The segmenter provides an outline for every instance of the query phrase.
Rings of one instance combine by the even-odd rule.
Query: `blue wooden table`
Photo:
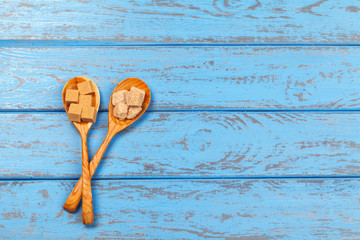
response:
[[[353,0],[264,1],[260,0],[238,1],[217,0],[211,1],[170,0],[86,1],[4,0],[0,10],[0,239],[101,239],[105,238],[190,239],[212,238],[245,239],[360,239],[360,2]],[[101,94],[101,108],[97,120],[89,134],[89,159],[93,156],[106,134],[109,97],[115,85],[126,77],[138,77],[147,82],[152,92],[152,106],[140,120],[113,139],[92,182],[96,223],[89,228],[82,225],[81,209],[74,214],[63,211],[62,206],[81,173],[80,137],[64,111],[60,93],[66,81],[73,77],[84,75],[98,83]]]

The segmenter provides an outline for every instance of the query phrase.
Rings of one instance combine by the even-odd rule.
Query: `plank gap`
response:
[[[26,47],[30,48],[35,47],[253,47],[262,47],[260,46],[269,47],[297,47],[295,46],[304,47],[340,47],[349,47],[353,46],[357,47],[360,46],[360,42],[346,43],[292,43],[288,42],[280,43],[225,43],[227,42],[219,43],[191,43],[179,42],[175,43],[139,42],[106,41],[88,40],[10,40],[6,39],[4,40],[0,40],[0,47]]]
[[[241,180],[272,179],[356,179],[360,178],[360,175],[351,175],[337,176],[333,175],[325,176],[318,175],[310,176],[293,176],[289,175],[287,176],[223,176],[201,177],[189,177],[185,176],[179,177],[103,177],[105,178],[100,177],[96,177],[92,178],[92,181],[107,181],[111,180],[132,181],[146,181],[151,180],[149,181],[164,180]],[[61,180],[72,181],[76,181],[80,178],[68,177],[64,177],[44,178],[40,177],[32,178],[8,178],[4,177],[4,178],[0,177],[0,181],[35,181],[39,180],[40,181],[57,181]]]
[[[356,112],[354,113],[360,112],[360,109],[151,109],[146,111],[147,113],[154,112],[152,113],[163,112],[175,113],[177,112],[181,113],[182,112],[192,112],[196,113],[203,112],[219,112],[219,113],[223,112],[246,113],[287,113],[285,112],[300,113],[306,112],[313,113],[347,113]],[[51,113],[65,113],[65,109],[0,109],[0,113],[6,114],[17,113],[15,114],[22,113],[42,113],[46,114]],[[99,112],[108,112],[108,109],[99,109]]]

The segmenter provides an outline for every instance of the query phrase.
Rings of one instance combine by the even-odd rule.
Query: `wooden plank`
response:
[[[276,176],[295,176],[360,175],[359,166],[360,129],[359,124],[360,113],[216,113],[175,112],[171,113],[148,113],[128,129],[116,136],[111,143],[97,172],[96,177],[187,177]],[[0,160],[0,178],[51,178],[78,177],[81,172],[81,159],[80,138],[75,128],[63,113],[45,114],[12,114],[0,114]],[[88,135],[89,158],[91,159],[105,137],[107,129],[107,113],[100,113],[97,121]]]
[[[358,202],[360,195],[358,189],[360,183],[359,179],[288,179],[284,180],[184,180],[162,181],[93,181],[95,225],[89,228],[82,225],[80,212],[71,215],[62,209],[62,205],[75,181],[10,181],[0,182],[0,199],[3,207],[0,216],[0,238],[46,239],[61,238],[71,239],[88,238],[143,238],[152,239],[156,238],[197,239],[201,238],[278,239],[357,239],[360,235],[359,225],[360,217]]]
[[[348,43],[359,42],[360,36],[358,31],[360,24],[358,13],[360,8],[359,2],[355,0],[342,1],[338,0],[282,1],[260,1],[256,0],[248,1],[193,1],[189,0],[163,1],[159,0],[127,1],[73,1],[69,4],[64,4],[59,1],[51,1],[37,0],[31,2],[20,0],[10,1],[2,1],[0,29],[0,39],[53,40],[95,40],[106,41],[174,43],[178,42],[193,43],[203,42],[250,43]]]
[[[357,81],[360,77],[359,59],[360,47],[171,47],[122,47],[86,48],[0,48],[0,109],[63,109],[61,94],[64,83],[72,77],[82,75],[88,76],[98,84],[101,94],[101,109],[107,109],[110,95],[115,85],[121,80],[128,77],[139,77],[148,83],[152,92],[152,100],[151,109],[315,109],[360,109],[360,86]]]

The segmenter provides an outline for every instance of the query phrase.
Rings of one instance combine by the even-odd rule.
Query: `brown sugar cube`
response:
[[[120,103],[116,105],[113,112],[114,116],[120,120],[122,120],[126,119],[128,111],[128,106],[126,104]]]
[[[78,103],[78,101],[79,91],[74,89],[68,89],[67,91],[66,89],[65,98],[65,103],[68,105],[72,103]]]
[[[68,120],[75,122],[80,122],[81,120],[81,116],[82,108],[80,104],[72,103],[69,108],[68,113]]]
[[[95,122],[96,120],[97,112],[95,108],[96,107],[86,106],[82,106],[81,119],[82,121],[89,122]]]
[[[79,95],[79,104],[80,104],[84,106],[92,106],[92,96],[90,95]]]
[[[120,90],[122,91],[115,92],[112,97],[112,104],[115,106],[120,103],[126,104],[125,99],[125,93],[129,93],[128,92],[127,90]]]
[[[84,81],[86,82],[78,83],[77,85],[79,92],[84,95],[89,94],[94,92],[92,88],[92,85],[90,81]]]
[[[127,119],[132,119],[134,118],[141,112],[142,108],[143,107],[137,107],[131,106],[130,108],[129,106],[127,117]]]
[[[141,89],[134,87],[133,86],[130,90],[130,95],[129,99],[125,99],[127,100],[126,104],[130,106],[136,106],[141,107],[144,100],[145,95],[145,91]]]

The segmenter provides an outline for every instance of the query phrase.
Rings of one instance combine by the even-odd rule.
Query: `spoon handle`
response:
[[[82,201],[82,212],[83,222],[85,225],[89,225],[93,223],[94,222],[93,211],[92,195],[91,188],[91,178],[89,170],[88,152],[87,149],[87,137],[84,133],[84,135],[81,135],[82,149]]]
[[[89,167],[90,173],[90,178],[93,176],[110,142],[113,137],[116,133],[115,131],[110,131],[110,127],[109,130],[103,142],[90,163],[90,169]],[[63,207],[66,211],[71,212],[71,213],[75,211],[81,199],[83,181],[82,180],[83,178],[81,177],[73,189],[71,193],[67,199]]]

